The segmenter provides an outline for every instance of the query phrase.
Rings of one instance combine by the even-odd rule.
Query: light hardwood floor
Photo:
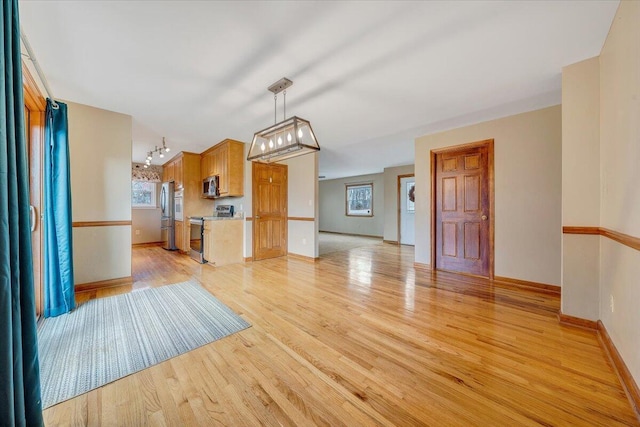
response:
[[[413,269],[413,247],[385,244],[329,254],[317,263],[285,258],[215,268],[197,264],[185,256],[167,252],[158,247],[133,249],[134,286],[78,294],[78,301],[183,281],[192,277],[252,324],[250,328],[45,410],[46,425],[164,425],[241,426],[264,425],[305,426],[309,425],[354,426],[477,425],[482,426],[583,425],[594,426],[639,425],[635,416],[592,331],[558,325],[559,297],[552,293],[493,284],[488,281],[444,273],[435,274]]]
[[[319,232],[318,236],[319,244],[319,255],[322,257],[333,252],[344,251],[360,247],[383,244],[383,238],[349,235],[326,232]]]

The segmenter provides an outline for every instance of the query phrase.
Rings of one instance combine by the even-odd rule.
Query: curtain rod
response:
[[[27,57],[33,64],[40,80],[44,86],[48,96],[51,99],[53,108],[58,108],[58,105],[53,97],[52,92],[49,86],[45,76],[33,52],[30,44],[24,31],[21,28],[20,33],[21,39],[27,51]]]

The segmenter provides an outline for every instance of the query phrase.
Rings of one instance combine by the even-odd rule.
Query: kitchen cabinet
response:
[[[174,175],[174,170],[175,170],[173,162],[168,162],[167,164],[163,165],[163,178],[162,178],[164,182],[173,181],[175,181]]]
[[[207,226],[207,222],[211,222],[209,221],[205,221],[203,229],[203,244],[202,242],[203,255],[204,259],[208,261],[208,260],[212,259],[211,257],[210,246],[212,246],[208,243],[211,242],[211,226],[210,224],[208,228]]]
[[[188,220],[189,216],[201,216],[214,210],[214,201],[210,199],[205,199],[201,198],[202,190],[201,167],[201,158],[199,154],[187,152],[179,152],[163,166],[163,181],[174,181],[176,190],[183,190],[183,222],[175,221],[175,235],[176,247],[183,253],[188,253],[190,248],[189,233],[190,232]]]
[[[219,177],[219,188],[220,196],[222,197],[230,195],[229,192],[229,185],[230,177],[228,176],[229,172],[228,162],[229,156],[228,150],[229,145],[226,144],[219,147],[215,152],[216,173]]]
[[[175,188],[178,189],[184,189],[183,161],[182,156],[178,158],[173,162],[174,174]]]
[[[176,190],[184,188],[183,163],[183,154],[182,152],[163,165],[163,181],[174,181]]]
[[[244,186],[244,143],[230,139],[226,139],[201,154],[201,167],[202,179],[215,175],[219,175],[219,185],[220,197],[236,197],[243,196]]]
[[[204,241],[204,257],[211,265],[218,266],[243,262],[243,231],[244,221],[241,219],[231,219],[225,219],[205,220],[203,233]]]
[[[215,161],[215,156],[213,152],[211,152],[201,156],[201,179],[203,180],[211,176],[215,175],[216,168]]]
[[[180,251],[184,252],[184,246],[185,248],[184,242],[185,236],[184,229],[184,225],[183,221],[176,221],[174,222],[175,232],[175,242],[176,246]]]

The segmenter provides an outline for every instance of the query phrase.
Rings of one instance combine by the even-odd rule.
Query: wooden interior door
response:
[[[439,269],[460,272],[489,277],[493,276],[493,140],[432,152],[432,180],[434,187],[432,193],[432,216],[436,218],[432,228],[432,255],[435,251],[434,268]]]
[[[42,225],[42,189],[44,134],[46,101],[40,92],[33,78],[27,68],[23,66],[23,79],[25,126],[25,134],[28,152],[29,168],[30,201],[31,241],[33,262],[34,292],[35,296],[36,316],[40,318],[43,308],[43,269],[42,244],[44,231]]]
[[[253,260],[259,260],[287,255],[287,189],[288,183],[287,179],[288,171],[287,165],[277,164],[266,164],[254,162],[252,167],[253,193]]]

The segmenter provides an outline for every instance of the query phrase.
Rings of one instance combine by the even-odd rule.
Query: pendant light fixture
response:
[[[275,162],[318,151],[320,148],[309,121],[300,118],[296,116],[286,119],[286,89],[294,83],[290,80],[284,77],[267,88],[274,94],[274,125],[255,133],[248,153],[247,160],[268,163]],[[277,95],[281,91],[284,96],[284,108],[283,121],[276,123]]]
[[[147,155],[144,166],[144,168],[148,168],[151,164],[151,162],[155,153],[159,153],[158,154],[160,158],[164,158],[165,153],[168,153],[170,150],[170,148],[166,146],[165,136],[164,138],[163,136],[162,143],[162,147],[160,147],[156,146],[154,150],[148,152]]]

